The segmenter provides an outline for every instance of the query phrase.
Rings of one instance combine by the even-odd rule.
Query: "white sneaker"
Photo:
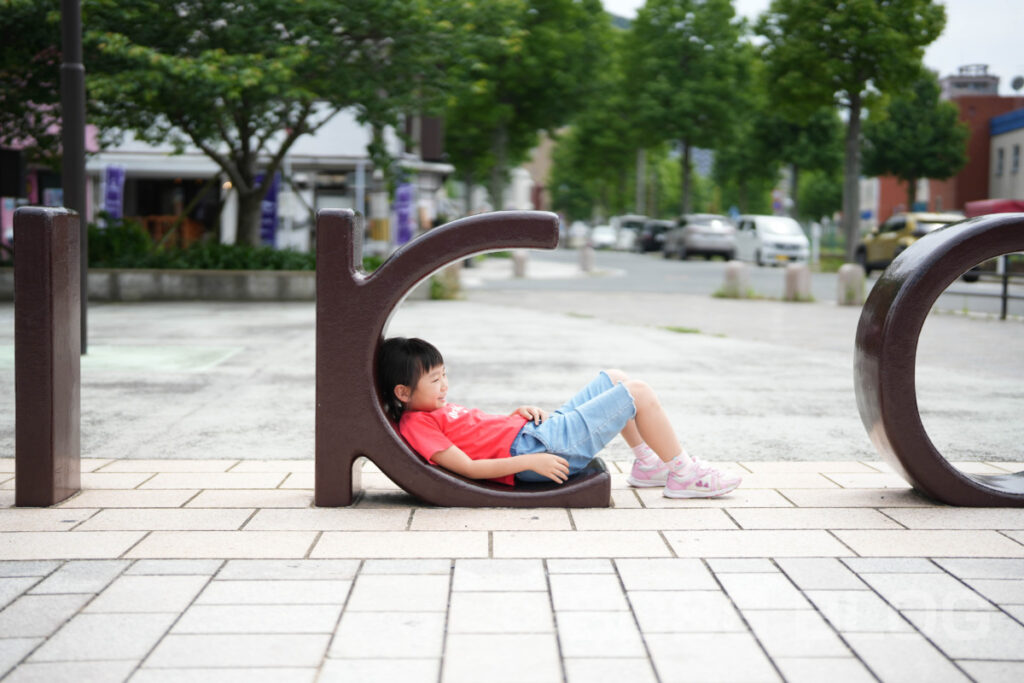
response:
[[[675,498],[707,498],[719,496],[729,493],[738,487],[743,479],[737,474],[726,471],[721,471],[695,457],[689,465],[678,467],[669,467],[667,479],[663,493],[664,497]]]

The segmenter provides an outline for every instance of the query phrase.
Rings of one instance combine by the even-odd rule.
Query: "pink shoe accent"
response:
[[[658,487],[666,485],[670,466],[655,455],[651,458],[634,460],[630,474],[627,478],[627,482],[634,487]]]
[[[663,495],[670,498],[706,498],[715,497],[726,494],[738,487],[742,480],[740,476],[734,473],[726,471],[720,471],[702,460],[694,458],[692,463],[688,465],[669,468],[668,476]]]

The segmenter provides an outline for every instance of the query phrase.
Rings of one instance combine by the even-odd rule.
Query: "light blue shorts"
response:
[[[623,383],[615,384],[604,371],[539,425],[529,422],[522,428],[511,445],[510,454],[515,456],[539,452],[547,452],[559,455],[568,460],[570,476],[580,472],[625,426],[636,415],[635,402]],[[551,480],[531,470],[515,474],[516,479],[525,482],[550,482]]]

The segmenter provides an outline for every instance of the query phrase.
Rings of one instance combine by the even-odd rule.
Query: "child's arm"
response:
[[[431,459],[434,463],[463,476],[474,479],[492,479],[528,470],[532,470],[558,483],[562,483],[567,480],[569,472],[568,463],[564,458],[550,453],[534,453],[505,458],[478,460],[473,460],[455,445],[434,454]]]

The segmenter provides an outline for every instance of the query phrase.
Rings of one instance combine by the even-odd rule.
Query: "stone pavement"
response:
[[[446,355],[454,400],[497,411],[522,403],[556,404],[601,367],[620,366],[657,389],[691,452],[745,472],[743,487],[718,501],[679,501],[625,485],[629,451],[618,442],[604,452],[614,472],[613,509],[470,510],[423,507],[366,463],[366,492],[351,509],[315,509],[312,504],[313,312],[311,304],[153,304],[97,306],[90,310],[90,353],[83,361],[83,492],[52,509],[13,509],[13,309],[0,305],[0,676],[6,681],[570,681],[814,681],[1021,680],[1024,675],[1024,509],[955,509],[925,501],[878,460],[855,411],[850,354],[857,311],[827,305],[708,301],[693,297],[638,297],[470,292],[468,302],[409,302],[394,315],[389,332],[431,338]],[[1018,470],[1024,393],[1020,386],[1020,325],[933,315],[919,359],[919,398],[931,436],[966,471],[996,473]]]

